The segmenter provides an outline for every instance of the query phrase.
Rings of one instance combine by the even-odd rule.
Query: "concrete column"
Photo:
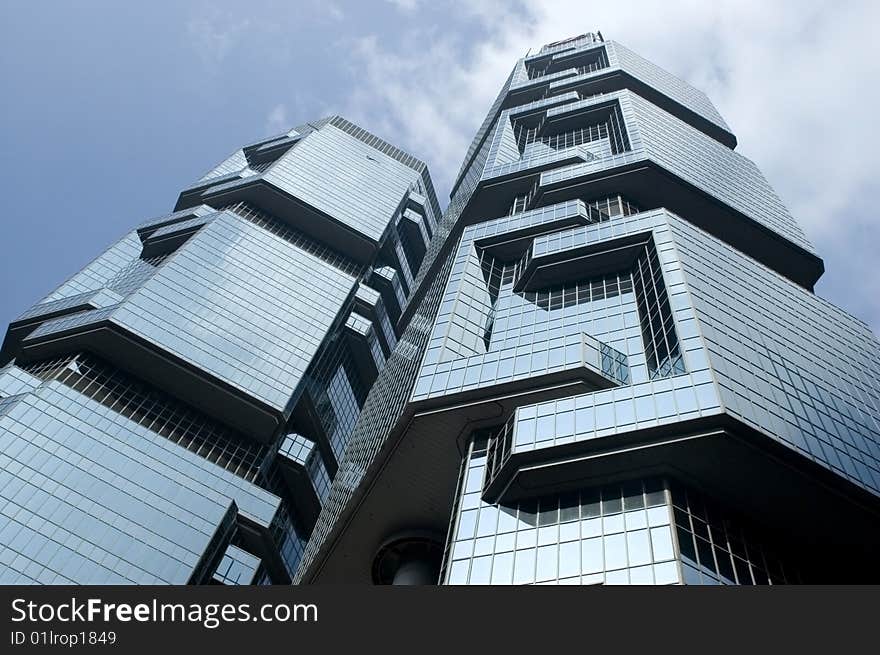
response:
[[[427,558],[428,552],[423,553],[414,553],[402,560],[393,577],[391,585],[429,585],[436,584],[436,563]]]
[[[417,531],[399,534],[386,541],[379,549],[373,563],[372,577],[375,584],[408,585],[432,585],[437,584],[442,553],[442,543],[436,534]]]

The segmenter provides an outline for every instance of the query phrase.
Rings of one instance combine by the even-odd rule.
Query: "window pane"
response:
[[[606,563],[606,570],[610,570],[627,567],[626,542],[624,534],[616,534],[603,537]]]
[[[574,541],[561,544],[559,551],[559,577],[567,577],[580,574],[580,544]]]
[[[586,539],[581,543],[582,559],[582,574],[599,573],[604,569],[602,537]]]
[[[670,528],[667,526],[661,526],[650,530],[654,561],[662,561],[674,558],[674,552]]]
[[[636,566],[648,564],[652,561],[649,539],[647,530],[640,530],[626,533],[627,547],[630,566]]]

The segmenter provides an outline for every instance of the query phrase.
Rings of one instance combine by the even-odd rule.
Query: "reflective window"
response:
[[[666,584],[679,582],[670,526],[670,507],[663,484],[655,481],[630,483],[543,497],[505,505],[492,505],[480,500],[486,463],[486,441],[477,441],[465,461],[462,472],[464,485],[451,531],[454,536],[448,543],[442,581],[448,584],[483,584],[497,580],[519,584],[541,583],[612,584]],[[493,534],[496,541],[481,545],[481,539],[490,539]]]

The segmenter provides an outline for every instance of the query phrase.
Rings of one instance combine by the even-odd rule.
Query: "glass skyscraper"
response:
[[[867,326],[812,293],[824,263],[753,162],[734,151],[736,137],[705,95],[619,44],[591,33],[544,46],[516,63],[470,146],[417,280],[423,299],[403,313],[411,322],[367,400],[296,577],[301,582],[438,582],[442,584],[771,584],[802,582],[877,582],[880,526],[880,345]]]
[[[180,195],[174,213],[145,222],[12,323],[3,342],[0,376],[0,583],[81,583],[776,584],[807,582],[877,582],[880,545],[880,344],[866,325],[813,294],[823,261],[753,162],[735,152],[736,137],[705,95],[615,42],[591,32],[545,46],[517,62],[470,145],[442,217],[425,164],[338,116],[241,148]]]
[[[409,319],[401,314],[415,288],[414,279],[441,212],[425,164],[340,117],[331,117],[243,147],[180,194],[174,213],[141,223],[82,270],[12,322],[3,344],[0,386],[0,583],[287,583],[294,576],[307,539],[334,480],[361,407]]]

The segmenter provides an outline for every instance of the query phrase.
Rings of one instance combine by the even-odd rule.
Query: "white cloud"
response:
[[[215,67],[224,61],[230,52],[244,37],[251,24],[249,19],[238,20],[230,13],[225,13],[215,8],[208,11],[200,12],[188,21],[186,26],[188,35],[195,50],[206,65]]]
[[[389,4],[393,5],[398,9],[405,12],[410,12],[416,9],[419,4],[419,0],[386,0]]]
[[[269,112],[266,119],[266,134],[273,135],[289,130],[291,126],[289,123],[287,108],[285,104],[277,104]]]
[[[354,42],[361,82],[353,90],[348,111],[355,118],[428,161],[440,193],[447,192],[469,142],[516,59],[544,43],[596,29],[707,92],[739,138],[738,151],[755,160],[825,258],[829,271],[818,289],[875,326],[880,326],[880,278],[873,268],[874,248],[880,244],[880,228],[868,208],[876,196],[880,133],[874,126],[880,91],[874,30],[880,22],[880,2],[828,3],[800,0],[777,2],[732,0],[671,2],[650,0],[587,4],[577,0],[557,0],[517,9],[501,2],[458,2],[450,11],[466,16],[484,39],[465,41],[455,30],[413,26],[394,44],[367,36]]]
[[[326,2],[323,6],[327,16],[335,21],[339,21],[345,19],[345,12],[337,4],[330,2]]]
[[[479,43],[469,42],[451,29],[439,30],[433,26],[403,30],[393,50],[375,35],[359,38],[350,43],[359,81],[350,98],[346,111],[352,118],[391,139],[396,140],[427,161],[440,193],[448,189],[471,139],[517,58],[526,52],[523,47],[514,52],[503,27],[520,24],[511,12],[499,6],[497,13],[490,11],[495,2],[472,3],[456,3],[456,10],[482,23],[491,23],[498,31]]]

